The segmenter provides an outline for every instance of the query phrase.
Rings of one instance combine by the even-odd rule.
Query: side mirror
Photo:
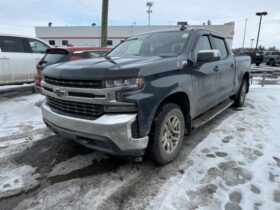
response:
[[[218,50],[201,50],[198,52],[197,59],[197,63],[203,63],[216,61],[220,60],[220,51]]]

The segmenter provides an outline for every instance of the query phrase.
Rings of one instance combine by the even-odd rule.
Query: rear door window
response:
[[[33,53],[45,53],[46,51],[49,47],[49,46],[38,40],[34,39],[28,39],[28,41]]]
[[[213,37],[215,45],[215,48],[213,48],[219,50],[221,55],[221,59],[225,59],[228,55],[228,52],[226,47],[225,40],[222,38],[217,37]]]
[[[2,52],[14,52],[21,53],[25,52],[24,46],[21,38],[17,37],[5,36],[0,36],[0,47]]]

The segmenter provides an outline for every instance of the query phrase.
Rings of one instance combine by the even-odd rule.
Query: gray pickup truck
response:
[[[137,158],[142,157],[145,153],[161,166],[175,159],[181,147],[184,136],[203,124],[234,103],[237,106],[242,106],[249,88],[249,73],[251,61],[249,56],[242,56],[234,57],[223,35],[209,30],[199,29],[183,29],[169,30],[146,33],[130,37],[115,48],[103,58],[69,62],[48,66],[44,71],[44,77],[42,85],[46,100],[42,106],[43,119],[47,126],[60,135],[91,148],[115,155],[131,156]]]
[[[264,55],[264,62],[268,65],[275,66],[276,64],[280,64],[280,52],[276,51],[271,51],[273,52],[266,52]]]

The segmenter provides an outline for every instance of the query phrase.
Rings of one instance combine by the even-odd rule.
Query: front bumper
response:
[[[52,130],[64,137],[76,141],[81,144],[85,145],[87,147],[106,152],[107,153],[119,155],[138,156],[143,155],[146,148],[148,144],[148,136],[142,137],[136,139],[132,137],[131,128],[132,123],[136,120],[136,114],[106,114],[102,116],[95,120],[89,120],[83,119],[62,115],[52,111],[50,107],[45,103],[43,103],[41,108],[44,121]]]

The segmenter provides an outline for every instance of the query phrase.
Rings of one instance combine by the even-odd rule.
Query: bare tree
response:
[[[274,46],[270,47],[267,49],[270,51],[278,51],[278,49]]]

